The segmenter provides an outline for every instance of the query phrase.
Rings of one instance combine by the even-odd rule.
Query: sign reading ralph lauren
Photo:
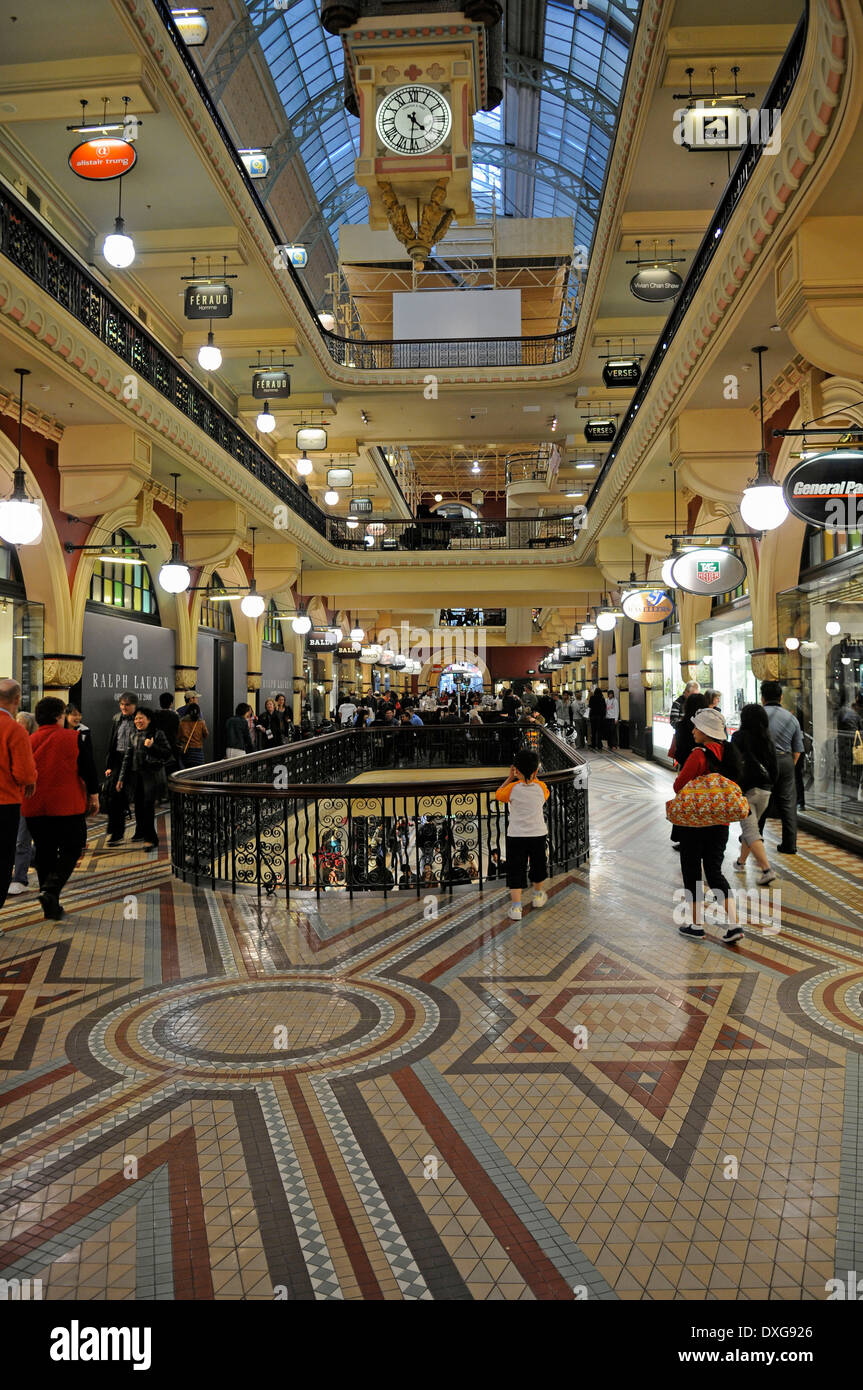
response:
[[[289,397],[291,393],[291,378],[285,370],[271,370],[254,373],[252,384],[252,395],[254,399],[270,400]]]
[[[184,309],[186,318],[191,320],[208,319],[226,319],[232,315],[233,290],[229,285],[222,283],[209,283],[186,285]]]
[[[786,477],[783,487],[785,500],[791,512],[798,518],[819,528],[842,533],[858,531],[863,523],[863,451],[855,449],[836,449],[801,462]]]
[[[173,630],[138,620],[131,614],[116,615],[88,610],[84,616],[83,639],[84,662],[81,689],[81,706],[84,720],[91,730],[99,768],[106,765],[98,760],[105,756],[113,716],[118,710],[117,700],[120,693],[127,690],[136,696],[139,704],[151,708],[158,707],[160,693],[174,691],[175,636]]]

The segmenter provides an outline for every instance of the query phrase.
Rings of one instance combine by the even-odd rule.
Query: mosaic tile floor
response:
[[[415,896],[264,903],[174,883],[162,849],[157,861],[134,848],[108,852],[97,825],[59,925],[44,923],[32,893],[0,913],[0,1279],[41,1278],[46,1299],[334,1299],[338,1300],[825,1299],[825,1281],[863,1268],[863,1068],[863,862],[803,834],[797,859],[779,861],[779,934],[752,923],[737,948],[681,940],[671,917],[680,871],[663,816],[671,778],[662,769],[619,753],[591,761],[591,864],[554,882],[547,906],[510,921],[503,888],[440,898],[437,918]]]

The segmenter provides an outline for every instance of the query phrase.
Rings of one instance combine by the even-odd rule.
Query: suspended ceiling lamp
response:
[[[25,476],[22,464],[23,404],[23,393],[24,377],[30,374],[29,370],[18,368],[16,372],[20,378],[19,397],[18,445],[17,465],[13,477],[13,489],[10,497],[0,501],[0,539],[11,545],[23,545],[35,543],[41,535],[43,526],[40,503],[28,497],[25,486]]]
[[[264,598],[256,592],[255,575],[255,537],[256,527],[250,528],[252,537],[252,570],[249,593],[243,597],[240,604],[241,610],[248,618],[257,619],[264,613],[266,606]]]
[[[301,635],[308,633],[311,629],[312,625],[311,619],[302,611],[298,611],[291,623],[292,629],[296,634]]]
[[[324,500],[327,506],[334,506],[338,504],[339,500],[339,493],[331,488],[324,493]]]
[[[270,411],[268,402],[265,401],[263,410],[258,415],[256,421],[256,426],[259,431],[266,434],[270,433],[275,429],[276,423],[275,418]]]
[[[179,474],[173,472],[174,486],[174,533],[172,544],[170,561],[163,564],[159,572],[158,579],[160,585],[167,593],[178,594],[184,592],[189,588],[191,580],[190,571],[182,560],[178,537],[177,481]]]
[[[825,630],[828,635],[834,636],[839,634],[841,630],[841,623],[834,621],[828,621],[825,625]]]
[[[347,529],[354,530],[358,528],[360,523],[358,519],[354,517],[349,517],[346,521],[346,525]]]
[[[303,476],[309,476],[313,471],[313,465],[311,461],[305,453],[298,459],[296,466],[298,473]]]
[[[613,630],[616,624],[617,616],[611,609],[608,604],[607,596],[603,597],[603,606],[596,614],[595,621],[599,630],[605,632]]]
[[[354,626],[350,631],[350,637],[353,642],[362,642],[365,635],[364,629],[358,626]]]
[[[755,479],[743,492],[740,507],[741,516],[745,524],[754,530],[767,531],[775,529],[782,524],[788,514],[788,508],[784,498],[782,487],[774,482],[769,472],[769,456],[763,447],[764,439],[764,409],[762,360],[766,347],[761,346],[752,349],[758,355],[761,432],[761,448],[757,456],[757,473]]]
[[[212,329],[212,321],[211,319],[206,343],[199,348],[197,358],[199,365],[207,372],[218,370],[222,363],[222,352],[214,342],[214,335]]]
[[[785,645],[788,650],[792,651],[797,650],[800,646],[800,640],[796,637],[790,636],[785,639]]]
[[[118,214],[115,220],[114,231],[106,236],[103,243],[102,253],[108,264],[117,269],[126,269],[135,261],[135,247],[132,239],[127,233],[121,211],[122,205],[122,176],[118,182]]]
[[[579,635],[586,641],[592,641],[598,636],[598,626],[591,621],[587,621],[582,625]]]

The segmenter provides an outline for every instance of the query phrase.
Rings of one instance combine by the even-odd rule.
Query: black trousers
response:
[[[541,883],[548,877],[547,854],[547,835],[532,837],[510,836],[506,835],[506,875],[507,887],[511,889],[525,889],[527,885],[526,868],[530,865],[530,882]]]
[[[116,782],[119,775],[120,763],[110,764],[111,770],[111,775],[107,793],[107,831],[109,838],[122,839],[125,835],[128,801],[126,786],[118,792],[116,788]]]
[[[135,835],[150,843],[157,843],[158,835],[155,824],[155,795],[149,795],[140,790],[136,790],[134,799],[135,821]]]
[[[601,750],[602,746],[602,737],[605,721],[604,717],[598,717],[590,716],[591,741],[591,745],[594,750]]]
[[[20,817],[20,803],[0,804],[0,907],[4,905],[12,876],[15,858],[18,821]]]
[[[679,833],[681,871],[684,887],[694,903],[697,897],[697,886],[702,880],[702,863],[705,877],[710,888],[727,899],[730,892],[730,886],[722,871],[722,864],[728,841],[729,829],[727,825],[706,827],[678,827]]]
[[[40,890],[59,898],[60,892],[71,875],[86,844],[86,818],[84,814],[79,815],[27,817],[27,825],[35,845],[35,864]]]
[[[778,779],[772,790],[770,802],[766,811],[759,819],[759,827],[763,833],[764,825],[768,817],[781,818],[782,828],[781,843],[783,847],[796,852],[797,836],[797,785],[793,753],[777,753],[777,759],[779,774]]]
[[[609,750],[617,747],[617,728],[615,720],[608,718],[604,722],[604,733]]]

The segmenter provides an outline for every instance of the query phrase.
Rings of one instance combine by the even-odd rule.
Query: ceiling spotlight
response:
[[[313,471],[313,465],[311,460],[304,454],[298,460],[296,466],[298,473],[303,476],[309,476]]]
[[[841,623],[834,621],[828,621],[825,625],[825,630],[828,635],[834,636],[839,634],[841,630]]]
[[[792,651],[797,650],[800,646],[800,640],[794,636],[790,636],[785,639],[785,645],[788,650]]]
[[[217,370],[222,364],[222,352],[214,343],[214,335],[211,329],[207,336],[207,342],[199,348],[197,356],[198,363],[204,370],[209,372]]]
[[[327,506],[334,506],[338,504],[339,500],[339,493],[333,489],[328,489],[324,495],[324,500]]]
[[[119,215],[115,221],[114,231],[106,236],[103,243],[102,253],[108,264],[117,269],[126,269],[135,261],[135,249],[133,239],[126,233],[124,219]]]
[[[268,402],[265,402],[263,411],[258,414],[256,421],[256,426],[259,431],[266,434],[272,432],[275,428],[276,422],[275,418],[270,412]]]
[[[364,425],[368,425],[370,421],[370,418],[365,410],[360,411],[361,420]]]
[[[472,472],[476,474],[480,472],[480,465],[478,459],[474,459],[472,463]]]

